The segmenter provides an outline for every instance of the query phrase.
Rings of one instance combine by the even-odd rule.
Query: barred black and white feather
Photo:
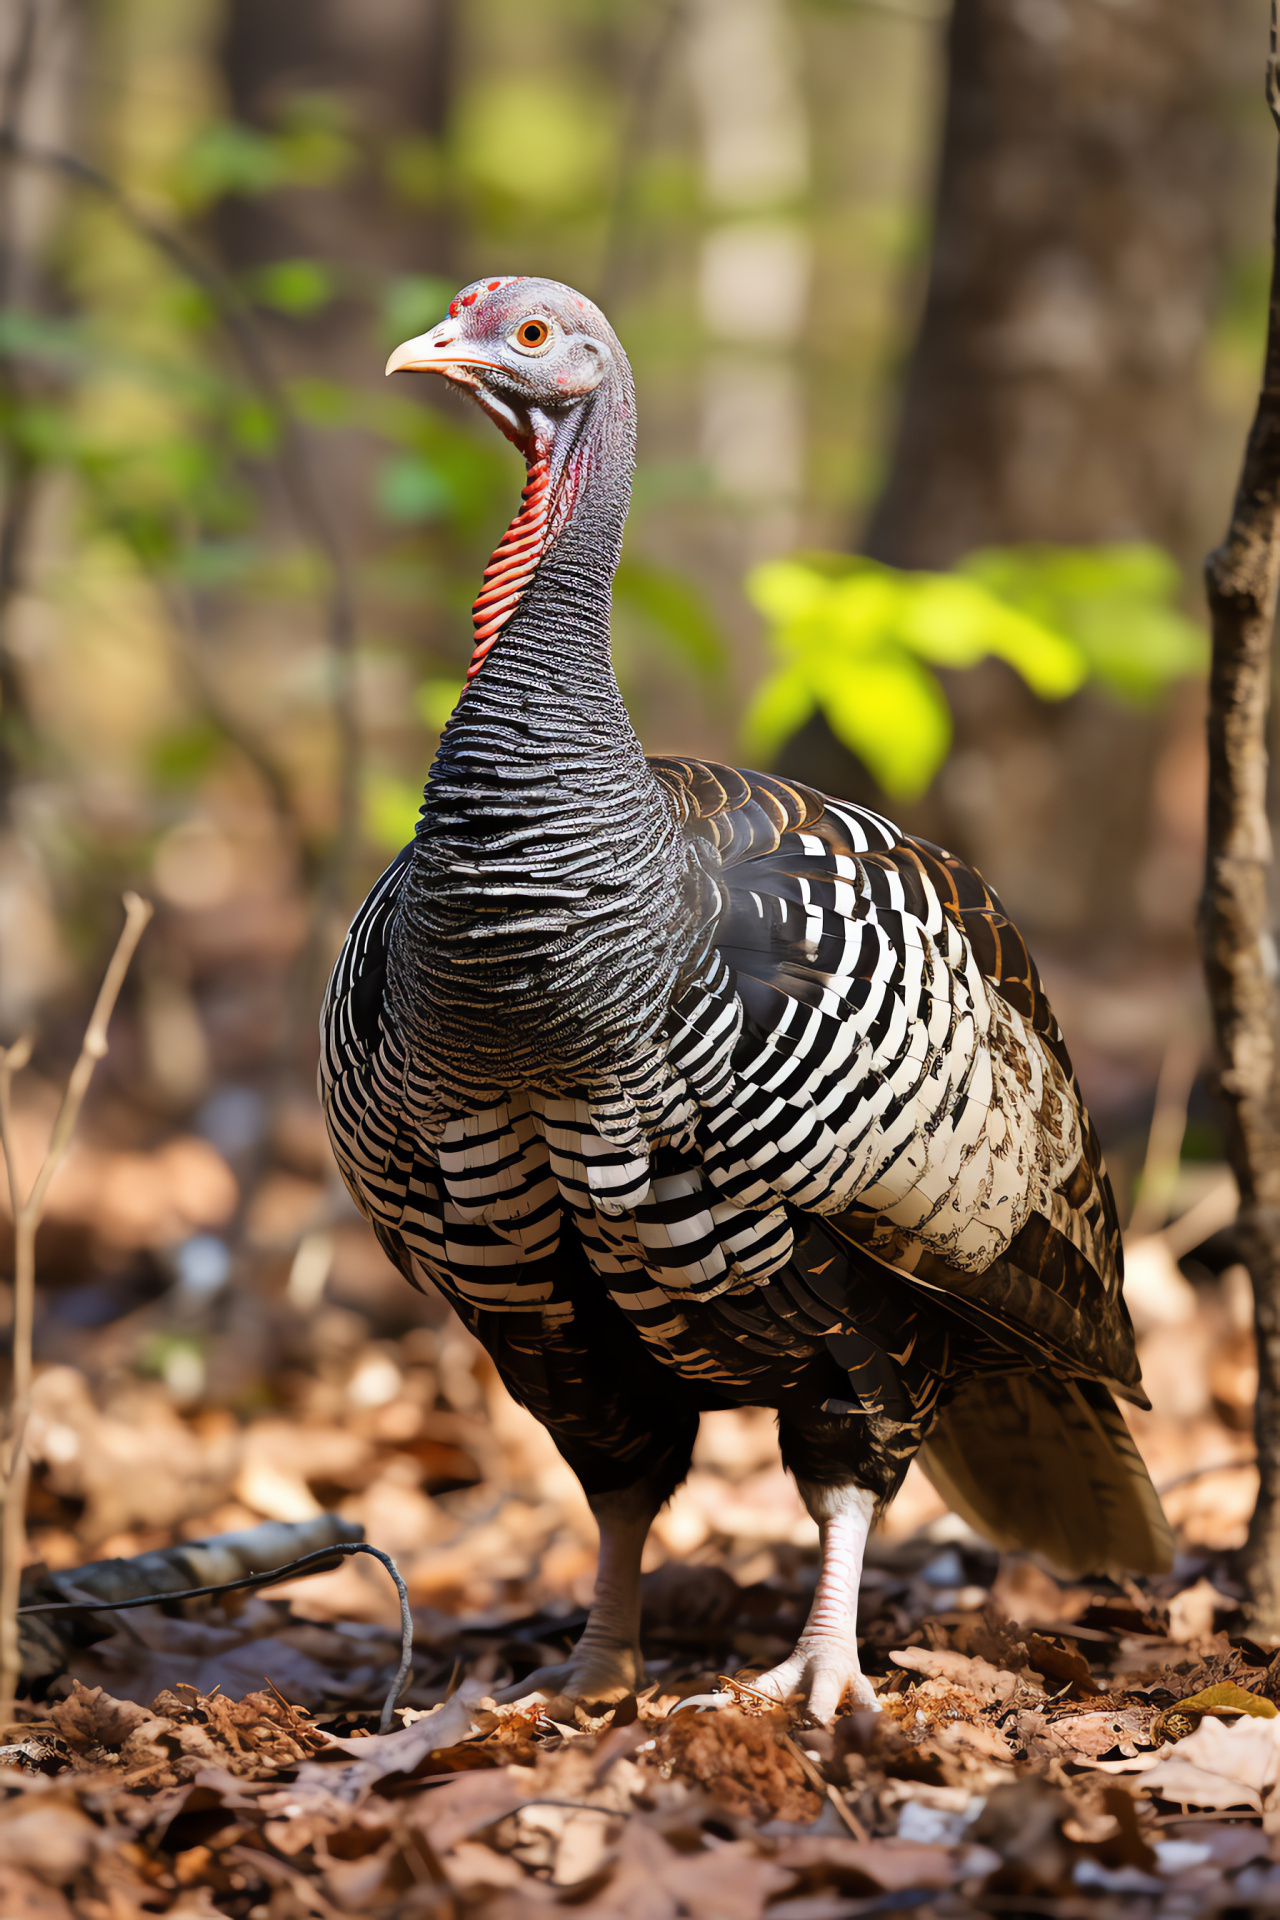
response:
[[[416,1284],[439,1286],[494,1355],[511,1390],[549,1426],[589,1491],[682,1474],[699,1410],[738,1403],[777,1407],[786,1460],[809,1481],[852,1479],[889,1499],[921,1442],[956,1503],[998,1535],[999,1487],[984,1506],[974,1487],[1001,1462],[976,1442],[986,1407],[1004,1440],[1044,1466],[1075,1519],[1035,1536],[1029,1500],[1017,1500],[1016,1536],[1084,1569],[1167,1561],[1168,1531],[1110,1395],[1144,1404],[1122,1288],[1119,1239],[1110,1187],[1064,1044],[1026,949],[991,890],[966,865],[870,812],[779,778],[691,760],[644,760],[608,663],[608,591],[625,513],[632,426],[630,381],[618,348],[610,407],[596,418],[585,488],[482,661],[444,735],[415,840],[394,861],[356,917],[326,997],[320,1082],[340,1168],[391,1258]],[[1072,1490],[1066,1461],[1088,1455],[1088,1475]]]

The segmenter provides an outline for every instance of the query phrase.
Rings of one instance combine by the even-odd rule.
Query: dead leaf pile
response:
[[[536,1697],[496,1705],[488,1683],[511,1672],[491,1645],[489,1679],[465,1678],[386,1737],[368,1733],[369,1715],[309,1713],[266,1686],[232,1699],[179,1684],[142,1705],[72,1679],[62,1697],[29,1707],[21,1737],[0,1754],[0,1913],[43,1920],[139,1920],[148,1915],[268,1920],[449,1914],[496,1920],[560,1908],[598,1920],[817,1920],[936,1904],[946,1915],[1016,1908],[1111,1920],[1115,1900],[1167,1900],[1179,1914],[1280,1902],[1280,1716],[1272,1699],[1280,1667],[1223,1634],[1190,1650],[1166,1640],[1168,1606],[1135,1593],[1146,1629],[1089,1627],[1091,1662],[1071,1633],[1013,1623],[992,1603],[923,1616],[876,1677],[881,1713],[850,1712],[828,1729],[810,1724],[800,1702],[772,1707],[751,1690],[746,1666],[720,1681],[694,1658],[657,1660],[658,1681],[601,1718],[553,1719]],[[716,1583],[702,1629],[714,1639],[759,1604]],[[1115,1597],[1098,1593],[1079,1612],[1097,1620]],[[1139,1640],[1152,1658],[1130,1673]]]

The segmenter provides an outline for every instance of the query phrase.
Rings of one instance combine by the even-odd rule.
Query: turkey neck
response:
[[[389,952],[387,1002],[406,1041],[421,1103],[440,1125],[452,1112],[483,1109],[513,1090],[528,1088],[631,1108],[627,1086],[652,1082],[661,1051],[658,1035],[678,969],[690,945],[697,890],[670,802],[651,774],[621,698],[610,655],[611,594],[629,501],[634,452],[634,401],[629,372],[621,353],[599,388],[562,419],[535,416],[526,455],[535,486],[538,459],[547,459],[548,513],[542,555],[513,612],[477,659],[433,764]],[[483,635],[487,587],[477,605],[477,635]]]

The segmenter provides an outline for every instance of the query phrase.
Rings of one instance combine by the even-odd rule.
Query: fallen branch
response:
[[[412,1670],[413,1626],[406,1585],[391,1556],[365,1542],[336,1542],[281,1566],[226,1581],[175,1591],[158,1591],[125,1598],[95,1601],[75,1600],[29,1604],[16,1608],[19,1616],[116,1611],[259,1589],[281,1583],[298,1575],[331,1570],[341,1558],[365,1553],[379,1561],[394,1580],[400,1601],[401,1621],[401,1660],[383,1704],[379,1730],[384,1734],[391,1729],[395,1709]]]
[[[69,1146],[94,1069],[107,1050],[107,1027],[132,957],[154,908],[132,891],[124,896],[126,919],[100,989],[40,1167],[25,1199],[21,1196],[12,1123],[11,1092],[13,1074],[26,1066],[32,1047],[28,1036],[0,1054],[0,1138],[8,1179],[14,1232],[14,1285],[12,1383],[0,1536],[0,1725],[11,1720],[21,1664],[16,1619],[25,1530],[25,1511],[28,1470],[24,1441],[30,1405],[35,1288],[35,1240],[50,1184]]]

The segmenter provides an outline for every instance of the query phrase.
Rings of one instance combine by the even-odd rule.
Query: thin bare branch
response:
[[[124,896],[125,923],[108,966],[58,1112],[46,1152],[25,1198],[21,1197],[11,1107],[12,1076],[30,1057],[30,1040],[22,1039],[0,1057],[0,1138],[12,1201],[14,1244],[13,1356],[10,1414],[2,1515],[0,1519],[0,1724],[10,1721],[21,1667],[16,1615],[25,1527],[25,1501],[28,1473],[25,1438],[30,1406],[35,1295],[35,1239],[50,1186],[68,1148],[96,1065],[107,1051],[107,1030],[124,978],[154,907],[131,891]]]
[[[1261,1485],[1242,1561],[1251,1634],[1280,1643],[1280,1062],[1277,1058],[1277,958],[1269,904],[1272,840],[1266,805],[1272,643],[1280,572],[1280,184],[1278,179],[1267,343],[1262,383],[1226,538],[1206,562],[1206,586],[1213,631],[1208,727],[1209,779],[1206,877],[1200,912],[1201,947],[1219,1054],[1219,1086],[1227,1116],[1226,1148],[1241,1195],[1236,1238],[1253,1283],[1259,1374],[1254,1423]],[[1268,96],[1280,124],[1276,55],[1276,9],[1272,4],[1272,54],[1267,73]]]

